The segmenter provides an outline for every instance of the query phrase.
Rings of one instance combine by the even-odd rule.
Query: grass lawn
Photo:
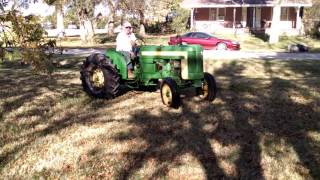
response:
[[[288,36],[281,36],[278,44],[269,44],[266,40],[265,42],[264,37],[260,37],[252,35],[238,35],[236,36],[228,34],[229,35],[223,34],[218,35],[216,36],[234,40],[240,42],[241,46],[241,50],[248,51],[254,51],[261,52],[270,51],[283,52],[287,52],[288,50],[288,45],[291,44],[302,43],[310,47],[310,52],[320,52],[320,40],[307,37],[295,36],[290,37]]]
[[[190,90],[183,99],[183,106],[176,110],[163,107],[159,92],[130,91],[121,96],[109,101],[89,98],[82,90],[79,78],[79,67],[83,57],[62,57],[58,60],[61,64],[50,80],[47,76],[33,74],[29,68],[16,62],[5,62],[0,64],[0,177],[6,179],[29,179],[33,178],[66,179],[209,179],[233,178],[240,179],[320,179],[320,61],[244,60],[239,61],[227,60],[219,61],[205,60],[205,69],[216,76],[219,89],[216,101],[210,103],[200,101]]]
[[[272,45],[258,37],[251,35],[245,34],[236,36],[232,34],[216,34],[216,36],[220,38],[224,38],[234,40],[240,42],[242,51],[267,52],[265,51],[287,52],[288,44],[300,43],[304,43],[310,47],[310,52],[320,52],[320,40],[304,37],[290,37],[284,36],[280,38],[280,42],[276,44]],[[150,35],[145,38],[145,43],[148,45],[168,45],[168,41],[170,36],[176,36],[174,35]],[[111,38],[104,34],[100,34],[95,37],[95,43],[94,47],[100,47],[107,48],[115,46],[115,37]],[[58,45],[61,45],[65,47],[92,47],[89,45],[81,45],[81,41],[80,41],[79,37],[70,37],[58,42]]]

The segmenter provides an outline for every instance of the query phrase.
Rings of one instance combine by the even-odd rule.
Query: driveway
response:
[[[72,55],[89,55],[93,53],[104,53],[106,49],[104,48],[64,48],[63,50],[63,54]]]
[[[274,60],[272,59],[291,60],[320,60],[320,53],[298,53],[276,52],[260,52],[238,51],[225,51],[209,50],[205,50],[204,53],[204,59],[207,60],[213,60],[234,59],[267,59]],[[104,53],[106,49],[102,48],[67,48],[69,49],[64,49],[64,50],[63,54],[78,55],[89,55],[93,53]]]

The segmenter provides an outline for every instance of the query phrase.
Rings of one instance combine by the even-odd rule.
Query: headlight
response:
[[[232,41],[232,44],[237,45],[240,43],[238,42]]]

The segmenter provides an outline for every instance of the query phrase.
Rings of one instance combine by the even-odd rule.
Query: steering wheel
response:
[[[136,41],[134,42],[136,42],[136,46],[141,46],[146,45],[146,42],[145,42],[143,37],[137,37]]]

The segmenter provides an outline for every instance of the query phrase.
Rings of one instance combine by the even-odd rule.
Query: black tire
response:
[[[220,50],[227,50],[227,45],[224,43],[221,42],[217,44],[217,48],[215,49]]]
[[[216,96],[217,90],[216,82],[214,77],[210,74],[206,72],[204,74],[204,82],[203,87],[197,88],[197,94],[204,100],[210,101],[210,102],[214,100]]]
[[[162,99],[163,104],[169,107],[176,108],[178,108],[180,105],[180,95],[178,91],[176,82],[171,78],[165,78],[162,82],[160,86],[161,99]]]
[[[107,58],[102,54],[93,54],[88,56],[81,67],[81,79],[83,88],[85,92],[91,96],[99,98],[111,99],[117,96],[119,92],[120,84],[120,79],[119,75],[117,71]],[[95,79],[98,78],[98,80]]]

